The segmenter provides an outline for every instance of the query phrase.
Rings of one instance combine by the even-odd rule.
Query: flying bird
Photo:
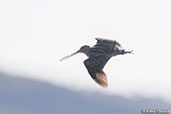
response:
[[[107,77],[103,69],[105,65],[111,57],[119,55],[123,55],[129,53],[133,54],[132,51],[125,51],[117,41],[113,40],[106,39],[102,38],[94,38],[98,41],[97,42],[94,46],[91,47],[87,45],[82,46],[79,50],[72,54],[64,57],[61,59],[59,60],[62,61],[78,53],[83,53],[88,56],[88,60],[87,58],[84,62],[85,67],[86,67],[88,72],[94,81],[101,86],[107,89],[108,85]]]

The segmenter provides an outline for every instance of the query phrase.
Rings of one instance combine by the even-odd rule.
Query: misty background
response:
[[[2,73],[0,73],[0,92],[1,90],[0,99],[0,113],[5,114],[69,114],[67,113],[74,114],[88,114],[86,113],[95,114],[95,113],[102,114],[111,114],[115,113],[124,114],[141,114],[141,110],[146,109],[170,109],[170,104],[164,102],[160,99],[152,98],[154,99],[145,99],[141,97],[138,96],[132,99],[127,99],[123,97],[117,95],[113,95],[111,96],[100,93],[96,91],[89,93],[91,92],[82,92],[72,91],[68,89],[64,88],[60,86],[55,86],[51,84],[40,81],[33,80],[14,76],[12,76]]]

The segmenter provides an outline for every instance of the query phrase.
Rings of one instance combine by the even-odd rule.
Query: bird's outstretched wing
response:
[[[103,70],[104,66],[110,58],[111,57],[103,56],[100,56],[96,57],[91,57],[87,59],[84,61],[84,65],[85,65],[90,75],[96,83],[105,88],[109,87],[108,86],[107,76],[106,75]]]
[[[103,52],[108,53],[109,51],[109,53],[115,49],[116,48],[123,48],[121,46],[117,41],[113,40],[106,39],[102,38],[95,38],[97,41],[96,45],[95,45],[90,49],[93,51]]]

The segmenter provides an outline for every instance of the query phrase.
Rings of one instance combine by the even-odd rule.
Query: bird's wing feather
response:
[[[109,87],[108,86],[107,77],[103,70],[104,66],[110,58],[111,57],[103,56],[99,56],[97,57],[91,57],[87,59],[84,61],[84,65],[85,65],[90,75],[96,83],[105,88]]]
[[[93,47],[99,50],[105,51],[106,52],[110,52],[114,47],[114,41],[100,38],[96,38],[97,42],[95,46]]]
[[[115,43],[115,48],[122,49],[122,47],[116,40]]]
[[[109,53],[115,49],[116,48],[123,48],[121,46],[117,41],[113,40],[106,39],[102,38],[95,38],[97,41],[96,45],[92,46],[94,47],[90,49],[94,51],[95,50],[103,52],[109,52]]]

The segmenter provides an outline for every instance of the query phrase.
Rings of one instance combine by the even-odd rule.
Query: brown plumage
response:
[[[132,51],[125,51],[118,42],[111,40],[99,38],[95,38],[97,41],[96,45],[95,45],[92,47],[86,46],[88,45],[83,46],[76,52],[68,56],[66,56],[59,61],[61,61],[74,55],[78,53],[82,53],[86,54],[89,58],[84,61],[84,64],[87,69],[90,75],[96,83],[105,88],[109,87],[108,86],[108,83],[106,74],[104,73],[103,69],[108,60],[113,56],[119,55],[123,55],[127,53],[132,53]]]

